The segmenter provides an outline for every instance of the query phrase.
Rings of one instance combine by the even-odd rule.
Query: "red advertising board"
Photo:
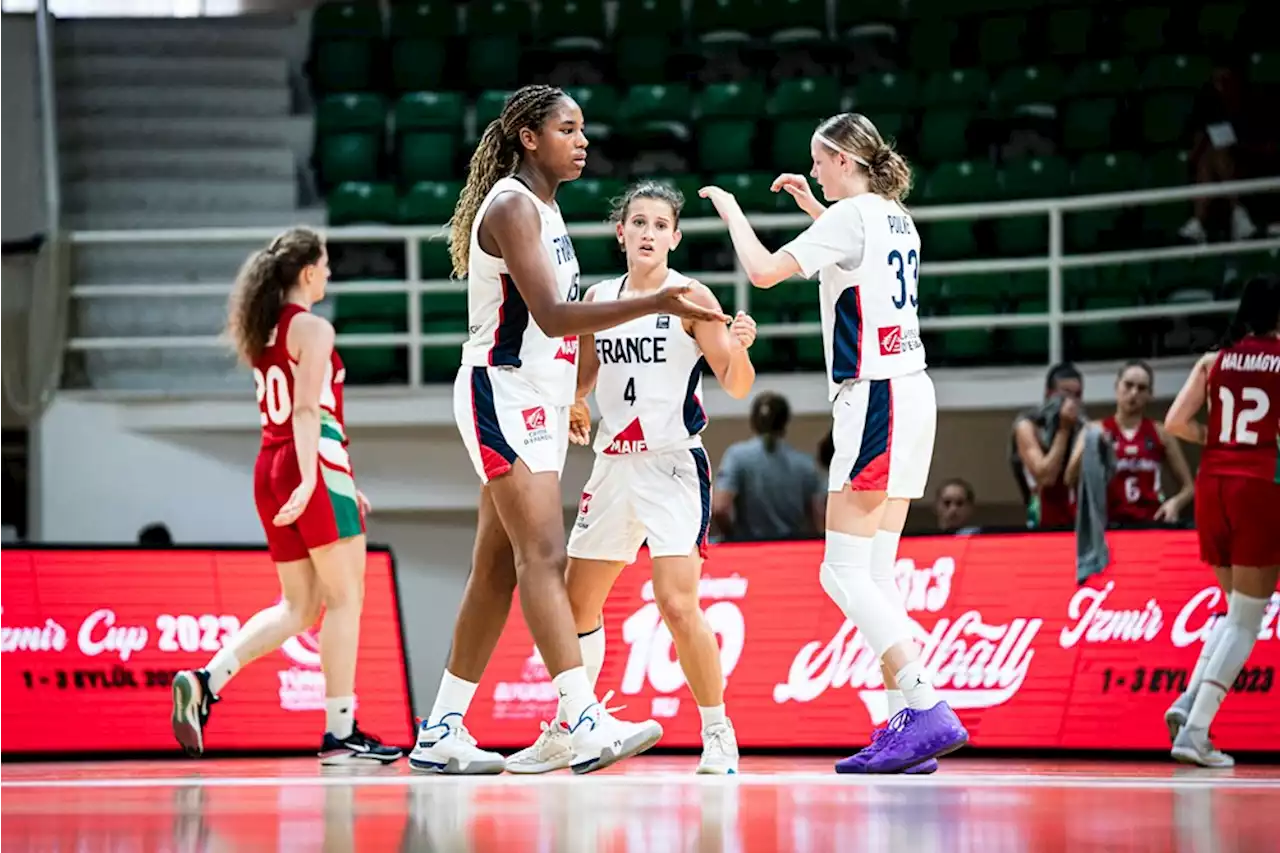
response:
[[[1136,531],[1109,533],[1113,564],[1083,587],[1075,584],[1075,536],[1060,534],[909,538],[903,540],[896,572],[940,694],[961,714],[976,747],[1139,749],[1168,748],[1163,712],[1186,683],[1215,614],[1225,613],[1225,599],[1199,557],[1194,531]],[[701,595],[704,611],[720,642],[728,707],[741,747],[851,747],[865,744],[870,729],[886,719],[886,702],[876,659],[818,584],[822,542],[714,546],[704,567]],[[647,557],[623,573],[605,607],[607,654],[597,693],[613,690],[625,720],[652,716],[664,724],[663,746],[699,746],[699,715],[653,600]],[[556,695],[516,607],[468,716],[468,727],[484,746],[505,748],[528,745],[555,710]],[[1277,620],[1278,595],[1272,602],[1252,657],[1213,725],[1216,743],[1226,751],[1280,751]]]
[[[4,549],[0,634],[3,753],[130,752],[177,749],[170,726],[172,676],[175,671],[201,666],[252,614],[280,598],[274,565],[265,550]],[[224,691],[212,717],[205,744],[211,750],[269,750],[318,749],[324,725],[324,681],[319,667],[318,625],[286,642],[282,648],[244,667]],[[386,550],[369,552],[357,680],[357,716],[361,727],[399,745],[414,742],[392,558]]]

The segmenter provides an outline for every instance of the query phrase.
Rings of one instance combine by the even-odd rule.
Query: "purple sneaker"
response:
[[[872,731],[870,744],[856,754],[836,763],[835,768],[837,773],[845,774],[854,773],[866,773],[865,764],[885,745],[884,737],[892,728],[896,729],[901,727],[907,718],[900,713],[883,726]],[[938,765],[936,760],[930,759],[905,769],[903,773],[909,775],[928,775],[937,771]]]
[[[906,709],[894,718],[885,734],[877,739],[876,751],[867,757],[860,769],[851,772],[882,774],[898,773],[959,749],[968,742],[968,733],[955,714],[945,702],[940,702],[932,708],[925,711]]]

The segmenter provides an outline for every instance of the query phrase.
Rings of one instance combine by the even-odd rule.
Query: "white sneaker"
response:
[[[589,707],[569,729],[573,753],[570,765],[574,772],[581,774],[603,769],[617,762],[648,750],[659,741],[663,733],[661,725],[653,719],[638,723],[618,720],[612,716],[602,703],[598,702]]]
[[[1206,730],[1184,726],[1177,735],[1171,753],[1172,757],[1179,762],[1213,768],[1229,768],[1236,764],[1231,756],[1216,749],[1210,741]]]
[[[446,714],[440,722],[433,725],[424,720],[419,730],[417,743],[409,758],[410,767],[419,772],[455,775],[483,775],[502,774],[506,765],[506,759],[501,754],[480,749],[463,723],[462,714]]]
[[[1193,216],[1179,230],[1179,236],[1188,241],[1196,243],[1203,243],[1207,242],[1207,234],[1202,224],[1197,218]]]
[[[1231,229],[1232,239],[1236,241],[1246,240],[1254,236],[1258,230],[1244,206],[1237,205],[1234,209],[1232,214]]]
[[[1195,699],[1194,693],[1189,690],[1180,695],[1166,711],[1164,718],[1168,729],[1171,742],[1175,742],[1181,729],[1185,725]]]
[[[569,768],[573,757],[572,736],[558,721],[549,724],[543,720],[541,724],[541,734],[534,744],[508,757],[505,764],[507,772],[521,774],[538,774]]]
[[[738,770],[739,755],[735,732],[730,720],[720,723],[713,723],[702,732],[704,747],[696,773],[717,775],[736,774]]]

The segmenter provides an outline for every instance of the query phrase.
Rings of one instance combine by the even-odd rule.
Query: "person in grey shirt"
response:
[[[753,400],[749,422],[756,437],[730,445],[722,456],[713,494],[713,516],[725,541],[766,541],[817,537],[824,528],[826,483],[819,475],[813,458],[787,444],[783,439],[791,415],[786,398],[772,392],[762,392]]]

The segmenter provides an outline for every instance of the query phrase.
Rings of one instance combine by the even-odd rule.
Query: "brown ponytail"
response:
[[[565,96],[561,89],[545,85],[530,85],[519,89],[509,97],[499,118],[489,123],[479,141],[469,163],[467,179],[450,221],[449,247],[455,277],[462,278],[467,275],[471,232],[476,215],[483,200],[498,181],[513,174],[519,165],[523,151],[519,137],[521,129],[541,127],[559,100]]]
[[[289,292],[305,268],[319,262],[324,252],[324,242],[320,235],[308,228],[296,227],[277,236],[268,247],[253,253],[245,262],[238,276],[229,301],[227,332],[241,360],[250,365],[260,358],[277,323]]]

